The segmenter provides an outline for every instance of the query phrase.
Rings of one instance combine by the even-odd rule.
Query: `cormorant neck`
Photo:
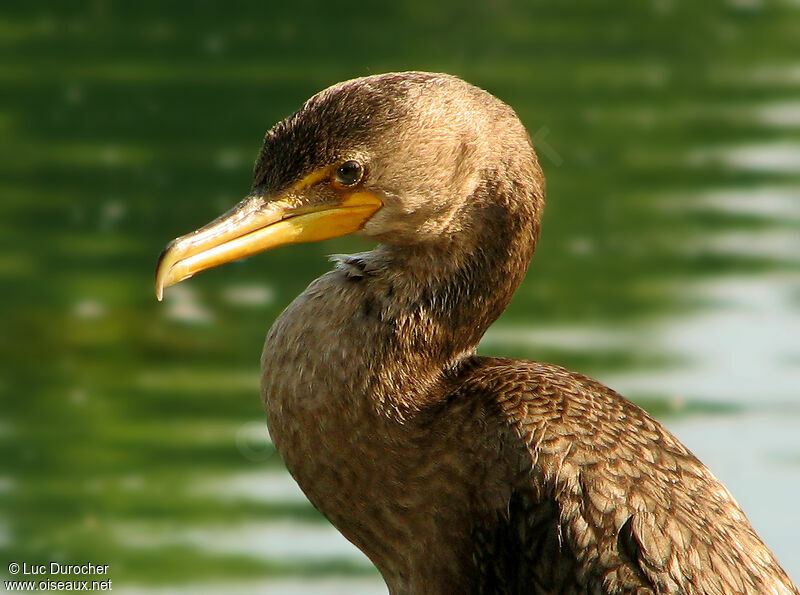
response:
[[[490,200],[475,200],[470,202],[468,218],[470,229],[412,245],[381,245],[372,252],[341,258],[347,268],[368,277],[362,303],[363,311],[376,311],[387,328],[386,368],[393,376],[371,387],[376,398],[389,402],[393,410],[415,409],[444,394],[439,388],[449,372],[455,369],[463,358],[473,353],[486,330],[501,314],[524,277],[534,249],[539,229],[539,213],[530,197],[494,197]]]

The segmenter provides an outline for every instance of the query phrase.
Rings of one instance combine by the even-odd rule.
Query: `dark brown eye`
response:
[[[360,182],[363,176],[364,170],[363,166],[357,161],[350,160],[343,163],[336,169],[334,176],[334,180],[337,185],[344,187],[350,187],[355,185]]]

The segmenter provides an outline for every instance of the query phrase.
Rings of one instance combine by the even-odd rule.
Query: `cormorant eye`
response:
[[[364,170],[363,166],[357,161],[350,160],[341,164],[336,170],[334,176],[334,181],[336,185],[343,187],[350,187],[355,185],[360,182],[363,176]]]

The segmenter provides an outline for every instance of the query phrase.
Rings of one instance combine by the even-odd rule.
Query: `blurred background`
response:
[[[800,581],[800,239],[800,2],[743,0],[696,2],[621,0],[614,3],[498,0],[474,3],[410,0],[378,6],[300,0],[277,8],[264,3],[58,2],[5,3],[0,13],[0,398],[0,576],[8,580],[7,563],[87,562],[107,564],[115,593],[386,593],[377,572],[303,499],[268,440],[258,389],[260,348],[273,318],[314,278],[330,268],[325,255],[369,247],[353,237],[281,249],[209,272],[169,290],[161,305],[153,297],[153,272],[158,253],[169,240],[204,224],[237,202],[250,188],[252,165],[265,131],[317,91],[342,79],[393,70],[420,69],[456,73],[514,106],[535,141],[548,182],[548,205],[535,262],[509,309],[484,338],[480,352],[554,362],[599,378],[656,415],[727,485],[791,576]]]

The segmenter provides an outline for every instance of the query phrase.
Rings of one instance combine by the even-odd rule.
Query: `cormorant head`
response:
[[[523,207],[538,220],[543,198],[543,179],[527,134],[514,112],[500,100],[452,75],[409,72],[371,76],[339,83],[313,96],[300,110],[268,131],[256,164],[252,192],[234,209],[200,230],[172,241],[162,254],[157,268],[156,293],[160,300],[164,288],[208,268],[284,244],[323,240],[356,231],[383,243],[405,245],[447,241],[468,234],[479,216],[496,216],[497,208]]]

